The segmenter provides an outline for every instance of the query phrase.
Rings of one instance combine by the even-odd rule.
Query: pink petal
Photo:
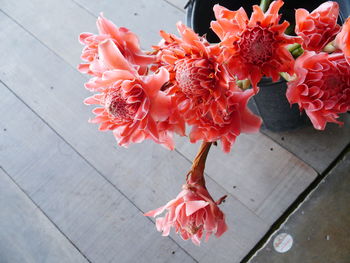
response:
[[[209,203],[205,201],[200,200],[198,201],[190,201],[186,202],[186,216],[190,216],[191,215],[200,209],[206,207]]]
[[[144,213],[144,217],[145,216],[155,217],[160,214],[165,210],[165,206],[161,206],[163,207],[160,207],[156,209],[150,211],[146,213]]]
[[[132,68],[130,66],[128,62],[117,47],[112,40],[108,39],[99,44],[98,49],[98,53],[103,64],[107,66],[110,69],[118,69],[123,70],[132,71]]]

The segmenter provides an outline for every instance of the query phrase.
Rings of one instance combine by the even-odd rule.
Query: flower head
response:
[[[221,40],[220,45],[223,49],[230,71],[242,80],[248,78],[251,82],[256,92],[257,90],[257,84],[263,75],[270,77],[276,82],[279,78],[279,73],[283,71],[293,75],[294,60],[292,56],[286,48],[287,45],[301,42],[301,38],[288,36],[284,34],[285,31],[290,24],[286,21],[279,25],[280,15],[277,13],[284,3],[280,0],[271,3],[269,8],[265,14],[258,5],[253,6],[253,11],[250,20],[242,7],[236,11],[231,11],[219,5],[214,5],[214,10],[216,21],[211,21],[211,27]]]
[[[210,142],[221,140],[225,151],[229,151],[236,137],[242,132],[248,132],[257,131],[261,124],[260,119],[251,113],[246,107],[246,103],[253,94],[251,91],[242,92],[236,85],[236,78],[229,73],[226,67],[218,45],[211,45],[202,37],[200,37],[191,30],[179,22],[177,26],[180,34],[180,38],[173,35],[162,32],[163,41],[160,46],[156,47],[158,60],[158,64],[166,68],[170,74],[169,84],[166,90],[167,95],[171,97],[187,124],[192,125],[192,129],[189,136],[192,142],[199,140],[203,140]]]
[[[344,113],[350,110],[350,66],[346,61],[342,53],[327,54],[322,52],[317,54],[315,52],[307,51],[296,60],[295,71],[297,75],[296,80],[288,83],[287,97],[290,103],[298,103],[300,109],[305,111],[316,129],[323,130],[328,122],[332,122],[342,124],[338,119],[340,113]]]
[[[329,1],[322,4],[316,9],[310,13],[306,10],[301,8],[296,10],[295,19],[296,17],[296,24],[295,31],[298,36],[302,37],[303,41],[303,48],[310,51],[321,51],[329,42],[333,40],[340,29],[340,27],[337,23],[338,16],[339,12],[339,6],[337,2]]]
[[[158,217],[156,220],[156,224],[157,230],[163,232],[163,236],[168,236],[172,227],[175,229],[176,233],[179,233],[184,240],[191,239],[194,244],[199,245],[204,234],[206,242],[213,233],[219,238],[227,229],[224,213],[219,209],[218,205],[222,199],[215,203],[205,187],[200,185],[193,185],[185,184],[183,189],[176,198],[167,203],[166,205],[154,210],[148,212],[144,215],[149,216],[156,217],[166,211],[165,217]]]
[[[131,143],[136,143],[148,138],[153,139],[155,142],[163,144],[173,150],[173,143],[168,131],[160,128],[160,124],[168,119],[171,112],[171,100],[159,89],[169,80],[169,73],[163,68],[153,75],[147,76],[140,76],[135,68],[125,58],[112,40],[109,39],[102,42],[98,45],[98,50],[99,62],[105,69],[100,78],[91,79],[89,83],[94,85],[94,89],[101,92],[85,100],[85,104],[96,104],[100,106],[92,111],[97,115],[91,122],[96,123],[100,123],[100,130],[112,130],[116,138],[121,146],[127,146]]]
[[[350,18],[348,18],[342,27],[341,31],[336,37],[335,42],[335,46],[342,50],[347,61],[350,65]]]

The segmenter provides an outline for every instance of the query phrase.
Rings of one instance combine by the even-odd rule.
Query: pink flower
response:
[[[328,122],[332,122],[342,124],[338,119],[340,113],[344,113],[350,110],[350,66],[346,61],[344,55],[340,53],[327,54],[322,52],[317,54],[315,52],[305,51],[303,55],[296,60],[295,71],[297,75],[297,79],[288,83],[287,97],[290,103],[298,103],[299,107],[306,112],[316,129],[323,130]]]
[[[163,236],[168,236],[172,227],[175,229],[176,233],[179,233],[184,240],[191,239],[194,244],[199,245],[204,233],[206,242],[213,233],[218,237],[219,237],[228,229],[225,220],[225,216],[218,206],[222,199],[215,203],[205,187],[198,184],[194,185],[185,184],[183,189],[175,199],[170,201],[164,206],[146,213],[145,216],[149,216],[156,217],[161,214],[166,210],[167,211],[164,217],[158,217],[156,220],[156,224],[157,230],[163,232]]]
[[[155,47],[158,59],[158,66],[164,66],[170,73],[170,80],[166,90],[167,95],[171,97],[186,123],[193,126],[189,136],[192,142],[199,140],[203,140],[209,142],[220,140],[222,141],[224,151],[228,152],[236,137],[242,132],[251,132],[258,131],[261,123],[260,119],[251,113],[246,106],[248,99],[254,94],[250,91],[242,92],[236,85],[236,80],[233,76],[229,74],[220,55],[221,51],[218,45],[210,45],[205,39],[200,37],[184,25],[178,22],[177,27],[180,34],[180,38],[173,35],[162,32],[163,41],[160,46]]]
[[[171,100],[160,89],[169,80],[169,74],[165,69],[161,69],[155,74],[148,76],[140,76],[135,68],[125,58],[112,40],[109,39],[102,42],[98,45],[98,52],[99,62],[105,70],[100,78],[96,78],[88,83],[93,83],[94,89],[102,91],[85,100],[85,104],[96,104],[100,106],[92,111],[97,115],[91,122],[100,124],[99,130],[112,130],[120,146],[127,146],[131,143],[137,143],[149,138],[172,149],[174,148],[173,142],[171,136],[167,130],[159,128],[160,124],[168,119],[171,113]]]
[[[101,14],[97,21],[97,26],[99,34],[95,35],[91,33],[82,33],[79,38],[80,42],[85,46],[82,53],[81,58],[85,63],[80,64],[78,68],[82,73],[86,73],[97,77],[101,77],[106,68],[100,63],[98,53],[98,47],[100,43],[106,40],[110,40],[113,41],[127,61],[137,70],[139,74],[143,74],[147,73],[148,64],[155,62],[155,57],[153,56],[147,55],[141,51],[138,40],[136,35],[127,29],[122,27],[118,28],[110,21],[105,18]]]
[[[277,13],[283,4],[282,0],[272,2],[266,13],[263,12],[259,6],[254,5],[252,14],[250,20],[242,7],[237,11],[231,11],[219,5],[214,5],[214,11],[217,21],[212,21],[211,26],[214,32],[218,35],[222,42],[219,44],[222,48],[230,70],[234,74],[241,80],[248,78],[251,82],[254,89],[257,93],[257,84],[264,75],[270,77],[276,82],[280,77],[279,72],[287,72],[292,75],[294,66],[294,60],[292,56],[286,48],[287,45],[295,43],[301,43],[300,37],[293,37],[283,34],[290,24],[286,21],[279,25],[280,15]]]
[[[303,48],[307,50],[314,51],[321,51],[327,44],[333,40],[340,29],[340,27],[337,23],[338,16],[339,12],[339,6],[337,2],[328,1],[322,4],[316,9],[310,13],[306,10],[301,8],[296,10],[295,19],[296,17],[296,24],[295,31],[298,36],[302,37],[303,41]]]
[[[341,31],[336,37],[335,42],[335,46],[342,50],[348,63],[350,64],[350,18],[348,18],[343,26]]]

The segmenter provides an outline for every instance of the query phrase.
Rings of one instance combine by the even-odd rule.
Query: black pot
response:
[[[263,78],[259,83],[260,91],[250,102],[249,106],[256,114],[260,115],[263,120],[263,127],[273,131],[283,131],[295,129],[306,125],[310,123],[305,114],[301,114],[296,103],[291,107],[285,96],[287,87],[286,82],[282,80],[274,83],[268,78]],[[215,19],[214,14],[212,9],[215,4],[219,4],[231,10],[236,10],[243,7],[249,15],[252,11],[252,4],[259,4],[259,1],[217,0],[190,0],[187,10],[187,25],[200,35],[206,34],[207,40],[212,43],[218,43],[220,40],[210,28],[210,22]],[[300,0],[286,0],[280,11],[283,15],[281,21],[286,20],[292,22],[294,21],[295,8],[304,8],[310,11],[310,12],[326,1],[322,0],[314,0],[310,1]],[[350,14],[350,0],[338,0],[340,7],[340,14],[338,23],[341,25]]]

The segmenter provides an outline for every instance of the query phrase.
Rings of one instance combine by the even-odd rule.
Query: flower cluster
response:
[[[241,90],[236,84],[237,79],[235,75],[230,74],[224,63],[224,59],[219,45],[211,45],[180,22],[177,26],[180,37],[161,31],[162,40],[158,46],[154,46],[154,51],[147,54],[140,50],[138,41],[135,35],[127,29],[115,26],[102,16],[96,21],[100,34],[82,33],[79,40],[85,45],[81,58],[86,62],[79,66],[80,71],[94,76],[84,85],[87,89],[98,93],[85,100],[85,104],[96,104],[100,106],[92,111],[97,115],[91,122],[100,124],[100,130],[112,130],[120,146],[127,146],[131,143],[141,142],[145,139],[150,139],[169,148],[174,150],[173,133],[185,135],[185,124],[192,126],[189,136],[192,143],[201,140],[212,142],[220,140],[224,151],[229,152],[237,136],[242,132],[257,132],[261,124],[260,118],[251,113],[247,106],[248,101],[255,93],[251,90]]]
[[[339,5],[335,2],[326,2],[310,13],[303,9],[296,10],[296,32],[303,40],[304,53],[296,59],[295,67],[296,79],[288,83],[287,98],[290,103],[298,103],[300,109],[305,111],[315,128],[321,130],[325,129],[327,122],[331,122],[342,124],[338,119],[340,114],[350,110],[350,40],[349,36],[350,32],[350,23],[349,18],[342,28],[337,24],[339,9]]]
[[[282,76],[288,76],[288,89],[286,95],[290,103],[297,103],[300,109],[305,111],[316,129],[325,129],[327,122],[342,124],[338,119],[339,114],[350,111],[350,19],[341,27],[338,23],[339,5],[335,2],[326,2],[310,13],[304,9],[297,9],[295,15],[295,36],[285,34],[291,27],[288,21],[280,22],[279,10],[284,4],[282,0],[275,0],[265,9],[266,0],[262,0],[261,7],[254,5],[250,19],[243,8],[233,11],[216,4],[213,9],[216,20],[211,22],[211,27],[220,39],[220,43],[210,44],[204,36],[200,36],[180,22],[176,25],[179,36],[160,31],[161,41],[148,52],[142,51],[137,36],[125,28],[116,26],[101,15],[97,21],[98,34],[84,33],[80,34],[80,41],[84,46],[81,58],[84,62],[77,68],[92,77],[84,86],[94,94],[83,102],[88,105],[98,105],[92,112],[96,115],[90,122],[99,124],[99,131],[112,131],[119,145],[126,146],[149,139],[170,149],[174,149],[174,133],[184,137],[187,129],[190,142],[203,141],[180,194],[165,205],[144,215],[156,217],[156,227],[167,237],[172,227],[184,240],[191,239],[197,246],[205,235],[205,241],[214,233],[219,238],[227,229],[224,213],[217,207],[226,197],[214,202],[205,185],[204,172],[205,160],[211,145],[220,140],[224,152],[229,152],[237,137],[242,133],[258,132],[262,120],[250,111],[247,105],[249,100],[259,92],[258,84],[262,77],[269,77],[275,82]],[[246,83],[251,84],[252,88],[246,87]],[[157,217],[164,212],[165,217]]]
[[[159,46],[154,47],[158,58],[158,64],[167,69],[170,74],[170,77],[166,92],[178,107],[178,110],[186,123],[192,126],[189,136],[191,142],[195,142],[199,140],[203,140],[208,142],[221,141],[225,152],[228,152],[236,138],[242,132],[255,132],[259,129],[261,122],[260,118],[252,114],[247,107],[248,100],[254,95],[253,90],[248,90],[242,91],[237,85],[235,76],[230,74],[224,62],[219,45],[210,45],[205,38],[199,36],[180,22],[177,26],[180,38],[174,35],[161,32],[163,40]]]

